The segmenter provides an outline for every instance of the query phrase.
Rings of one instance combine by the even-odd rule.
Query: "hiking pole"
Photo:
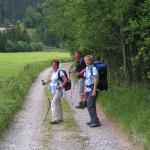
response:
[[[77,82],[78,78],[76,78],[76,79],[73,86],[73,91]]]
[[[74,89],[78,79],[77,77],[76,79],[73,86],[71,93],[71,101],[72,99],[73,95],[72,97]]]
[[[48,102],[49,106],[45,116],[43,122],[43,126],[44,124],[44,123],[48,114],[49,111],[51,107],[51,103],[50,98],[48,98]],[[42,80],[42,85],[44,85],[45,85],[45,84],[44,80]],[[46,96],[48,97],[47,93]],[[45,88],[45,86],[44,86],[44,90]],[[46,89],[45,92],[46,94]]]
[[[48,114],[48,113],[50,109],[51,105],[50,99],[48,97],[49,106],[46,114],[43,121],[43,126],[44,124],[44,123]]]
[[[75,74],[75,81],[71,90],[71,101],[72,99],[73,95],[72,97],[74,89],[77,81],[78,79],[78,78]],[[69,78],[71,79],[70,75],[72,72],[72,70],[71,72],[69,68]]]
[[[71,81],[71,75],[70,77],[71,72],[69,67],[69,77]],[[71,101],[72,99],[72,88],[71,90]],[[72,81],[71,82],[72,84]]]

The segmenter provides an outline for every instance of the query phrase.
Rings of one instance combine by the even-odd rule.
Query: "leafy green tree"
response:
[[[16,47],[16,44],[10,40],[7,40],[6,46],[5,49],[6,52],[14,52]]]
[[[93,54],[95,58],[105,60],[108,66],[110,73],[110,77],[115,78],[119,77],[125,81],[126,83],[143,81],[148,79],[149,75],[150,58],[149,53],[149,34],[150,2],[147,0],[139,0],[141,1],[133,0],[115,0],[117,1],[109,0],[85,0],[45,0],[42,6],[44,16],[41,27],[45,28],[59,37],[64,44],[70,51],[72,53],[77,50],[81,50],[84,54],[87,53]]]

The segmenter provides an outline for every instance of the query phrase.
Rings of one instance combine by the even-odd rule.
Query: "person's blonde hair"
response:
[[[84,59],[89,58],[93,63],[93,56],[91,55],[86,55],[84,58]]]

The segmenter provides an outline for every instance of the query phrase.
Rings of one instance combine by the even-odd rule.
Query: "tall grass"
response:
[[[26,65],[18,75],[13,77],[14,76],[5,79],[5,81],[3,80],[1,80],[0,93],[0,136],[4,130],[8,127],[15,113],[20,107],[24,99],[25,94],[26,95],[31,84],[34,80],[40,71],[47,67],[49,62],[38,62],[40,63],[35,63]]]
[[[110,115],[117,119],[125,130],[133,135],[138,139],[138,141],[145,145],[145,147],[149,147],[150,145],[150,90],[142,88],[134,87],[135,88],[130,87],[126,87],[115,85],[111,85],[110,90],[106,92],[101,92],[101,94],[99,94],[98,101],[103,107],[106,112]]]

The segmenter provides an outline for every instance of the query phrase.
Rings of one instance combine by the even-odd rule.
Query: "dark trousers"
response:
[[[96,123],[100,122],[99,121],[98,116],[97,118],[96,105],[96,97],[94,97],[92,96],[92,92],[93,91],[89,92],[86,93],[87,97],[87,105],[88,111],[90,115],[91,119],[91,122]]]

